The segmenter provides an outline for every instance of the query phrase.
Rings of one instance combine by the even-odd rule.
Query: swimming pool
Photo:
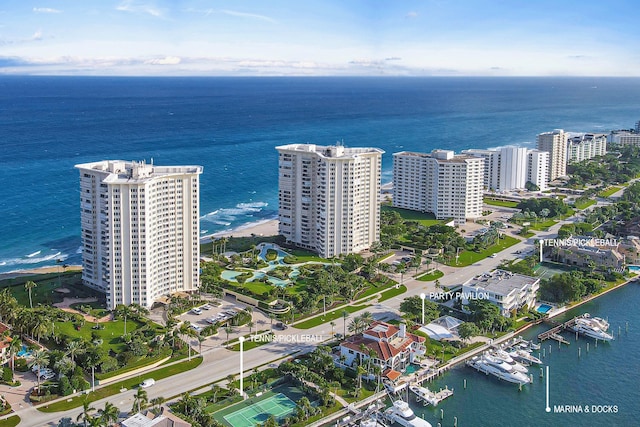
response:
[[[632,272],[639,273],[640,271],[640,266],[636,265],[629,265],[628,268],[629,271]]]
[[[28,346],[22,345],[21,349],[16,354],[17,357],[29,357],[32,355],[32,351],[27,347]]]
[[[553,308],[553,307],[546,304],[541,304],[541,305],[537,307],[536,311],[540,312],[541,313],[546,313]]]

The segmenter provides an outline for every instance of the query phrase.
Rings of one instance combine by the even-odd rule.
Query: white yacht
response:
[[[386,427],[386,424],[385,424],[375,416],[374,416],[363,419],[360,423],[360,427]]]
[[[513,369],[512,365],[498,359],[488,354],[485,354],[480,356],[476,356],[467,362],[468,365],[478,370],[487,374],[491,374],[506,381],[519,384],[526,384],[530,382],[530,378],[525,373],[519,372]]]
[[[408,403],[402,400],[397,400],[393,402],[393,406],[385,411],[385,416],[390,422],[394,422],[405,427],[433,427],[430,423],[415,415],[409,406]]]
[[[488,354],[489,355],[512,366],[513,370],[526,374],[528,373],[528,369],[524,366],[515,360],[505,351],[501,349],[497,349]]]
[[[608,330],[610,325],[609,324],[606,320],[599,317],[591,317],[589,313],[586,313],[582,316],[586,319],[590,320],[592,324],[594,324],[600,328],[601,330],[606,331]]]
[[[507,353],[516,361],[520,361],[532,364],[536,364],[538,365],[542,364],[542,361],[528,352],[524,350],[520,349],[513,349]]]
[[[594,319],[588,318],[580,318],[576,319],[575,324],[570,328],[577,332],[592,338],[601,340],[605,341],[609,341],[614,339],[613,335],[608,333],[600,327],[600,322],[596,321]]]

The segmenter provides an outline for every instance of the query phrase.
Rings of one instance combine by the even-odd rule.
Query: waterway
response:
[[[435,407],[424,407],[411,396],[410,403],[415,412],[434,425],[453,426],[455,416],[459,427],[470,426],[478,427],[485,426],[554,426],[628,426],[639,425],[640,377],[640,310],[640,285],[631,283],[554,318],[559,321],[565,321],[577,315],[587,312],[594,316],[608,318],[616,340],[609,343],[599,342],[596,349],[595,340],[580,336],[576,342],[575,334],[568,332],[562,333],[572,344],[559,347],[556,341],[545,341],[542,346],[545,351],[544,363],[549,366],[549,401],[551,412],[546,411],[545,379],[540,377],[540,369],[534,366],[529,369],[534,378],[533,383],[525,386],[519,391],[518,386],[480,373],[463,365],[459,365],[431,383],[425,383],[434,391],[446,386],[455,390],[454,396]],[[550,328],[543,323],[522,333],[522,337],[536,340],[538,334]],[[571,405],[570,410],[583,412],[559,413],[560,406]],[[594,413],[592,409],[614,411],[605,413],[599,412]],[[464,390],[464,379],[468,384]]]

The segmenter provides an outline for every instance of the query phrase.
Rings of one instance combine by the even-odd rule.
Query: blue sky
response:
[[[3,0],[0,4],[0,74],[129,75],[405,75],[409,76],[462,75],[545,76],[551,75],[600,76],[640,76],[640,26],[637,22],[638,3],[631,0],[411,0],[127,0]]]

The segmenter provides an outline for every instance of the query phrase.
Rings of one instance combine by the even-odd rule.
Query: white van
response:
[[[152,386],[155,384],[155,380],[150,378],[149,379],[145,379],[140,385],[141,388],[147,388]]]

